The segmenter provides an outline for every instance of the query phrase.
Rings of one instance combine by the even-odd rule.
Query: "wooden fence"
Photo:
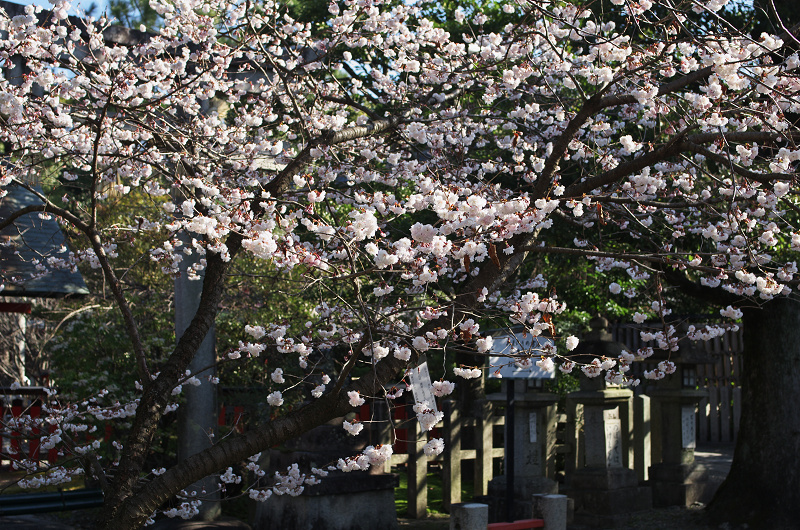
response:
[[[462,502],[462,464],[466,461],[473,461],[473,496],[482,496],[488,494],[488,484],[494,475],[494,459],[503,457],[504,451],[501,438],[494,435],[495,427],[504,427],[505,421],[500,408],[485,400],[471,404],[474,413],[467,417],[462,414],[454,400],[439,400],[438,408],[444,412],[444,418],[431,433],[421,432],[419,423],[411,409],[411,400],[407,402],[396,402],[391,414],[394,427],[393,455],[386,468],[405,464],[407,471],[408,518],[424,518],[427,513],[428,500],[427,489],[427,477],[429,464],[433,463],[440,466],[443,478],[443,503],[446,510],[453,504]],[[427,457],[422,449],[429,439],[438,437],[444,438],[445,452],[435,457]],[[384,414],[365,405],[359,410],[359,419],[379,420]],[[384,438],[392,435],[388,432],[382,432]]]
[[[735,439],[739,429],[742,403],[741,380],[743,353],[741,329],[736,333],[731,332],[706,344],[707,349],[715,356],[717,362],[698,365],[697,370],[698,387],[708,390],[708,396],[699,403],[697,419],[697,443],[710,442],[732,443]]]

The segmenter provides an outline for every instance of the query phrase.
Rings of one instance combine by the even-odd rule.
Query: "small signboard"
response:
[[[490,369],[487,373],[488,377],[493,378],[534,379],[555,379],[555,371],[547,372],[538,367],[535,362],[539,360],[539,352],[543,351],[545,347],[554,345],[552,339],[540,336],[534,337],[530,332],[524,331],[513,333],[507,333],[494,336],[493,346],[490,355]],[[530,367],[521,367],[516,364],[513,356],[526,353],[531,355]]]
[[[412,391],[416,404],[421,404],[424,411],[425,410],[437,411],[437,407],[428,367],[427,362],[423,362],[419,366],[409,369],[407,373],[409,377]]]

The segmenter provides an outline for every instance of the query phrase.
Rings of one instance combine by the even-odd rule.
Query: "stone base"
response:
[[[639,486],[636,474],[632,469],[620,468],[594,469],[588,468],[574,473],[570,483],[569,496],[574,499],[575,504],[574,523],[597,528],[612,528],[625,523],[631,513],[652,509],[652,494],[649,487]]]
[[[540,476],[536,477],[515,477],[514,484],[514,497],[513,516],[512,520],[529,519],[533,509],[532,498],[533,494],[558,494],[558,483],[551,479]],[[500,475],[490,481],[488,487],[488,495],[473,500],[489,505],[489,522],[507,522],[508,518],[507,513],[506,476]]]
[[[394,488],[397,482],[397,475],[358,475],[354,473],[343,476],[332,475],[321,479],[320,484],[308,488],[298,497],[272,495],[266,502],[257,503],[253,526],[253,530],[357,530],[394,529],[398,528],[394,497]]]
[[[679,506],[689,506],[697,502],[703,502],[707,499],[706,490],[709,485],[708,472],[704,466],[696,464],[657,464],[650,467],[649,475],[653,493],[653,503],[656,507]]]
[[[514,476],[514,495],[517,499],[530,501],[532,495],[537,494],[558,494],[558,483],[551,479],[542,476],[530,477],[520,477]],[[490,496],[506,496],[506,486],[507,484],[505,475],[499,475],[490,480],[488,487],[488,492]]]
[[[638,486],[638,479],[634,470],[619,467],[617,468],[585,468],[574,472],[569,482],[570,487],[577,490],[614,490],[624,488],[629,488]]]

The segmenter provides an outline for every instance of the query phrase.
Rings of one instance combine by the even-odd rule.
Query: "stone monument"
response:
[[[575,501],[575,523],[603,527],[612,526],[625,520],[629,513],[649,509],[652,505],[651,493],[648,487],[639,485],[637,474],[631,467],[633,463],[633,392],[628,389],[607,385],[603,377],[589,378],[580,375],[580,390],[568,394],[568,407],[575,420],[568,434],[568,440],[575,449],[567,467],[567,483],[570,497]],[[613,341],[607,329],[608,323],[605,318],[597,317],[590,321],[591,328],[573,353],[581,363],[604,357],[616,359],[626,346]]]
[[[555,378],[555,373],[542,371],[535,364],[518,366],[502,355],[514,347],[521,351],[536,351],[551,339],[540,337],[532,337],[528,332],[517,333],[495,337],[495,348],[492,353],[501,355],[490,359],[495,369],[489,371],[489,376],[502,377],[502,392],[490,395],[486,398],[500,406],[506,406],[505,450],[504,473],[490,481],[488,491],[491,507],[491,519],[503,521],[527,518],[532,511],[531,499],[534,494],[558,494],[558,487],[555,476],[556,412],[557,395],[543,390],[542,380]],[[513,504],[509,507],[509,485],[513,492]]]
[[[397,484],[397,475],[384,473],[382,467],[374,466],[368,471],[355,471],[347,473],[335,471],[320,480],[319,484],[307,486],[299,496],[273,495],[264,502],[257,503],[253,526],[254,530],[373,530],[377,528],[390,530],[398,527],[394,498],[394,489]],[[270,462],[272,470],[283,472],[293,463],[297,463],[302,469],[323,468],[336,463],[338,458],[355,455],[366,446],[364,439],[350,436],[341,428],[343,418],[339,418],[316,428],[287,444],[283,451],[271,450]],[[353,506],[363,506],[369,509],[354,509]]]
[[[696,446],[696,408],[699,401],[708,393],[697,388],[696,375],[696,363],[714,362],[699,343],[689,343],[681,346],[677,353],[670,358],[678,367],[678,372],[666,377],[646,390],[652,401],[653,431],[653,444],[652,465],[649,472],[653,493],[654,506],[688,506],[702,499],[708,479],[707,469],[695,463],[694,454]]]

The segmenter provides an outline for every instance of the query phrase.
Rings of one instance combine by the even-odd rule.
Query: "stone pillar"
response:
[[[628,513],[649,509],[652,504],[649,488],[640,486],[636,472],[628,467],[633,464],[632,451],[631,413],[632,391],[620,388],[605,388],[603,380],[582,380],[582,390],[570,394],[570,401],[583,407],[583,441],[579,445],[583,451],[576,461],[583,464],[568,477],[569,488],[575,501],[575,523],[591,526],[612,526],[622,521]]]
[[[443,400],[442,405],[444,416],[444,427],[443,431],[445,447],[445,456],[443,468],[443,508],[449,512],[451,504],[461,504],[461,458],[462,422],[458,404],[452,400]]]
[[[505,385],[515,384],[514,433],[508,432],[508,424],[506,428],[506,440],[513,436],[514,440],[513,470],[514,478],[514,519],[527,518],[531,510],[530,501],[533,494],[553,494],[558,492],[558,485],[555,479],[556,407],[558,396],[547,392],[526,389],[527,380],[503,379],[504,390],[500,393],[487,396],[489,400],[505,403],[507,395]],[[508,467],[503,475],[493,478],[489,484],[489,496],[499,500],[505,506]],[[498,513],[504,521],[506,509],[500,509]],[[508,458],[504,465],[508,466]]]
[[[213,324],[188,368],[200,381],[200,386],[184,385],[182,392],[185,400],[179,411],[178,459],[183,460],[211,446],[217,425],[217,412],[216,387],[208,380],[208,376],[216,374],[215,333]],[[181,274],[175,281],[175,325],[176,339],[179,340],[195,316],[200,301],[203,279],[188,279],[187,268],[201,259],[195,252],[191,256],[185,256],[181,266]],[[200,510],[200,519],[208,521],[215,519],[221,512],[217,477],[213,475],[204,478],[187,488],[187,492],[197,491],[197,497],[203,500]],[[184,244],[191,244],[185,240]]]
[[[696,405],[706,395],[706,391],[682,387],[681,377],[674,375],[659,381],[654,389],[647,391],[655,405],[653,419],[658,440],[654,445],[653,464],[650,469],[650,480],[653,490],[653,501],[655,506],[689,506],[701,498],[707,479],[707,471],[703,466],[695,464],[694,456],[696,433]]]

